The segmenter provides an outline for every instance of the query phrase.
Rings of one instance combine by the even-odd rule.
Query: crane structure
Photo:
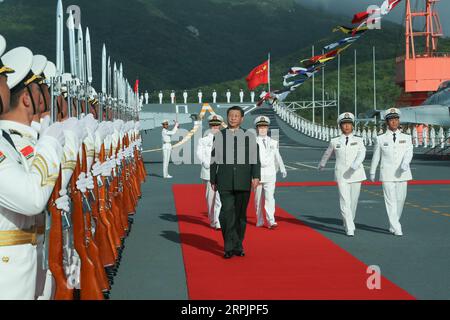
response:
[[[450,53],[443,53],[438,51],[438,44],[439,38],[443,36],[442,28],[438,13],[434,6],[441,0],[417,0],[420,1],[425,1],[425,10],[413,11],[411,7],[412,0],[406,0],[405,29],[406,46],[405,55],[396,58],[396,83],[403,88],[403,93],[397,102],[397,106],[416,106],[421,104],[432,94],[436,92],[441,84],[445,81],[450,80]],[[425,26],[422,31],[416,30],[419,20],[425,20]]]

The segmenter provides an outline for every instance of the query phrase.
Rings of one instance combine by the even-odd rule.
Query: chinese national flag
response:
[[[249,90],[253,90],[257,87],[262,84],[268,84],[269,80],[269,62],[267,59],[267,61],[253,69],[246,78]]]
[[[137,79],[135,83],[134,90],[135,93],[138,93],[139,91],[139,79]]]

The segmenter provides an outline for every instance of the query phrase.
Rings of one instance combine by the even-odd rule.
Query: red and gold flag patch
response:
[[[2,163],[6,158],[6,157],[0,150],[0,163]]]
[[[34,148],[31,146],[28,146],[24,147],[21,151],[21,152],[26,159],[28,160],[33,157],[34,157]]]

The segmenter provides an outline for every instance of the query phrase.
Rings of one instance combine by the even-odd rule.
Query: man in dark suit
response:
[[[210,181],[214,190],[218,190],[221,196],[222,204],[219,220],[221,225],[225,251],[224,258],[229,259],[234,255],[243,257],[245,256],[243,245],[247,220],[246,213],[252,187],[255,190],[259,183],[261,171],[258,146],[255,134],[245,130],[240,127],[244,119],[244,112],[242,108],[235,106],[227,110],[228,128],[221,131],[215,135],[211,158],[210,175]]]

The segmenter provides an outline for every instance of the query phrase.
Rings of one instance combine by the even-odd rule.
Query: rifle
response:
[[[59,190],[61,190],[62,178],[62,171],[60,168],[60,172],[48,204],[48,210],[51,216],[51,227],[49,235],[49,268],[55,280],[55,291],[54,300],[73,300],[74,296],[74,290],[68,286],[68,282],[63,265],[63,231],[61,211],[57,209],[55,201],[59,198]]]
[[[82,300],[102,300],[104,299],[101,288],[97,280],[96,268],[93,262],[88,255],[85,231],[86,232],[84,220],[83,205],[83,200],[82,193],[76,188],[76,181],[81,172],[81,164],[80,155],[77,158],[77,163],[71,181],[71,188],[73,203],[73,213],[72,211],[73,228],[74,246],[80,258],[81,262],[80,284],[81,292],[80,296]]]
[[[109,283],[104,268],[103,264],[101,263],[99,249],[94,240],[92,234],[91,206],[85,206],[84,210],[85,218],[85,226],[86,234],[85,234],[87,246],[87,251],[91,260],[95,266],[96,273],[99,284],[103,292],[108,292],[110,289]],[[84,143],[82,146],[82,159],[83,157],[82,166],[82,172],[87,172],[87,156],[86,147]],[[86,203],[88,200],[86,194],[82,194],[83,199]]]

